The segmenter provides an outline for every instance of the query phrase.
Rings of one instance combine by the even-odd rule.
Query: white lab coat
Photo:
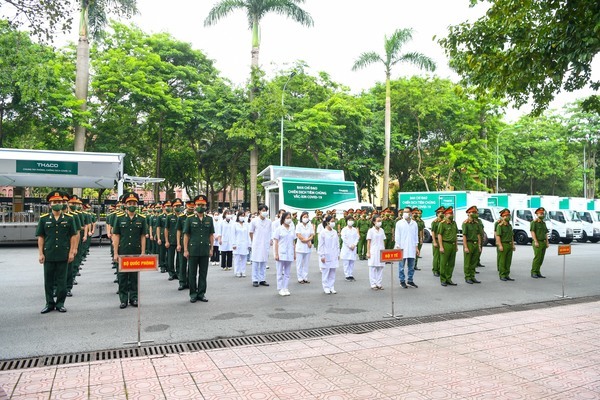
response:
[[[232,246],[234,238],[235,232],[235,225],[234,227],[235,222],[232,220],[229,221],[225,220],[220,222],[219,230],[218,234],[220,238],[221,243],[219,244],[220,248],[218,249],[222,252],[227,251],[233,251]]]
[[[309,221],[306,225],[302,223],[298,223],[296,227],[296,234],[300,234],[304,240],[314,234],[314,229],[313,225]],[[309,248],[308,244],[304,243],[297,239],[296,244],[296,253],[311,253],[312,247]]]
[[[219,220],[215,220],[213,217],[213,223],[215,232],[213,246],[217,246],[217,247],[221,246],[219,244],[218,238],[219,239],[220,226],[222,222],[219,218]]]
[[[233,254],[244,255],[248,255],[248,248],[250,244],[248,229],[249,224],[236,222],[234,225],[234,233],[232,245],[237,248],[233,249]]]
[[[395,247],[403,250],[403,259],[410,258],[416,258],[416,251],[418,244],[418,226],[416,222],[411,219],[409,224],[405,219],[401,219],[396,223],[395,230]]]
[[[273,235],[273,239],[278,241],[279,261],[294,261],[294,240],[296,236],[295,231],[292,223],[287,229],[283,224],[278,227]]]
[[[271,238],[271,230],[272,224],[270,220],[265,218],[255,217],[250,224],[249,233],[253,234],[251,249],[251,261],[256,262],[268,262],[269,250]]]
[[[340,258],[343,260],[356,260],[357,256],[357,249],[356,247],[359,240],[359,233],[357,228],[347,226],[342,229],[341,233],[342,243],[342,247],[340,253]],[[353,250],[350,249],[350,246],[354,246]]]
[[[385,249],[385,233],[383,228],[372,227],[368,231],[366,239],[370,241],[370,256],[371,256],[368,260],[368,267],[383,267],[384,263],[380,259],[380,251]]]
[[[319,264],[320,268],[337,268],[340,249],[339,248],[339,240],[338,233],[334,229],[330,230],[324,228],[319,235],[318,246]],[[324,257],[325,262],[321,261]]]

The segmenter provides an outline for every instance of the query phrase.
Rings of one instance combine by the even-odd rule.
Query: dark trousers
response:
[[[166,270],[167,268],[167,250],[165,246],[164,242],[163,240],[159,246],[158,244],[158,252],[159,258],[158,256],[159,265],[161,272]]]
[[[166,261],[167,271],[170,277],[171,276],[176,276],[175,263],[176,244],[170,243],[170,245],[168,249],[166,249]]]
[[[133,301],[138,299],[138,272],[119,272],[118,274],[119,294],[120,302],[125,303]]]
[[[66,297],[67,270],[68,266],[67,260],[62,261],[48,261],[44,262],[44,281],[46,305],[50,307],[63,307]],[[53,296],[53,288],[56,283],[56,303]]]
[[[210,261],[213,262],[218,262],[219,260],[220,253],[219,250],[219,246],[213,246],[213,253],[211,257],[210,256]]]
[[[222,251],[221,254],[221,268],[231,268],[232,266],[232,262],[233,252],[231,251]]]
[[[189,285],[188,278],[188,260],[187,258],[183,256],[183,252],[179,252],[177,253],[178,257],[178,264],[177,277],[178,275],[180,285],[183,286],[187,287]]]
[[[190,295],[190,300],[195,298],[199,299],[205,296],[207,285],[206,279],[208,270],[209,256],[190,256],[188,260],[189,285]]]

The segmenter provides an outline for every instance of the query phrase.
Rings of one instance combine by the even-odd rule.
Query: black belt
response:
[[[474,240],[476,241],[471,240],[467,240],[467,242],[474,243],[478,243],[478,241]]]
[[[442,241],[445,243],[456,243],[453,241]]]
[[[504,244],[504,243],[508,244],[512,244],[512,242],[500,242]]]

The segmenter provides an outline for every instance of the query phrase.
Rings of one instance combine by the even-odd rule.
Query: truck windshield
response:
[[[592,223],[593,221],[591,216],[590,213],[586,212],[580,212],[578,214],[582,221],[589,223]]]
[[[481,209],[479,215],[480,218],[484,220],[486,220],[490,222],[494,222],[494,219],[492,213],[490,209]]]
[[[518,219],[522,219],[527,221],[529,222],[533,221],[533,216],[530,210],[517,210],[516,216]]]
[[[570,220],[572,221],[581,222],[581,220],[579,217],[577,212],[573,211],[568,211],[567,214]]]
[[[565,218],[562,212],[555,212],[551,211],[550,213],[549,211],[549,218],[556,221],[563,223],[566,223]]]

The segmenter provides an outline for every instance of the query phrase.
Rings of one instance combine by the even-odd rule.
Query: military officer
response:
[[[495,233],[496,239],[496,244],[498,256],[497,260],[499,276],[501,281],[514,281],[514,279],[510,277],[510,271],[513,253],[516,249],[513,237],[513,229],[510,223],[510,211],[507,209],[503,209],[500,213],[501,220],[497,224]]]
[[[540,272],[542,264],[544,260],[546,250],[549,246],[548,239],[548,230],[544,219],[546,211],[542,206],[535,210],[536,217],[530,224],[530,229],[533,241],[534,258],[532,264],[531,273],[531,277],[535,279],[540,278],[546,278]]]
[[[118,263],[118,257],[125,255],[141,255],[145,254],[146,237],[147,229],[146,220],[145,216],[137,213],[138,208],[139,196],[133,192],[128,192],[123,197],[123,202],[127,207],[125,213],[117,218],[114,224],[113,229],[114,260]],[[138,307],[138,272],[118,272],[120,307],[122,309],[126,308],[128,303],[135,307]]]
[[[466,284],[482,283],[474,277],[477,264],[478,256],[481,251],[482,241],[482,237],[477,219],[475,216],[478,210],[476,206],[471,206],[467,211],[468,218],[462,224],[463,243],[464,263],[464,273]]]
[[[212,256],[215,230],[213,219],[204,213],[206,212],[207,198],[203,195],[199,195],[194,198],[195,207],[195,213],[187,217],[185,222],[183,231],[184,235],[184,255],[188,260],[189,286],[190,302],[194,303],[198,300],[202,302],[209,302],[205,296],[207,285],[206,281],[207,277],[209,258]]]
[[[366,237],[371,225],[369,220],[367,218],[365,210],[362,210],[360,217],[356,222],[356,226],[359,232],[359,239],[357,247],[357,250],[360,260],[366,260]]]
[[[178,217],[176,213],[174,212],[173,207],[180,207],[182,204],[182,200],[177,198],[172,202],[166,201],[166,215],[164,219],[164,227],[163,225],[165,241],[164,245],[166,252],[166,268],[169,275],[168,281],[171,281],[177,279],[175,267],[175,258],[177,238],[177,225]]]
[[[79,239],[76,252],[75,257],[72,263],[69,263],[67,275],[67,291],[72,294],[73,285],[77,285],[76,277],[82,260],[82,256],[84,249],[84,244],[87,240],[89,232],[89,224],[86,216],[81,209],[82,202],[78,195],[70,195],[68,202],[70,212],[78,222],[78,226],[82,229],[79,230]]]
[[[39,262],[44,266],[44,281],[46,304],[40,313],[45,314],[55,309],[63,313],[67,311],[64,305],[67,291],[66,287],[68,264],[74,260],[79,238],[72,217],[63,213],[63,199],[61,193],[56,190],[47,195],[46,199],[50,204],[51,212],[41,216],[37,226],[36,233],[38,240]],[[56,283],[56,302],[53,295],[53,287]]]
[[[457,249],[457,237],[458,229],[454,217],[453,207],[447,207],[444,212],[444,220],[439,223],[437,230],[437,235],[440,254],[440,280],[442,286],[456,286],[457,284],[452,281],[452,276],[455,264]]]
[[[163,202],[160,211],[158,218],[156,230],[157,234],[157,240],[159,260],[159,265],[161,273],[166,273],[168,268],[167,267],[167,250],[165,244],[166,244],[165,231],[167,223],[167,214],[171,212],[166,210],[172,210],[171,206],[171,202],[168,200]]]
[[[178,216],[177,231],[177,250],[180,255],[179,260],[177,274],[179,281],[179,285],[178,290],[184,290],[189,288],[188,267],[188,260],[183,251],[183,241],[184,237],[183,230],[187,217],[193,215],[195,206],[195,202],[191,200],[186,202],[186,208],[184,213],[182,213]]]
[[[394,249],[394,238],[395,222],[393,218],[393,212],[387,207],[382,214],[382,226],[381,226],[384,231],[385,235],[385,240],[384,244],[386,249]]]
[[[313,229],[315,233],[315,235],[313,239],[315,248],[318,248],[318,236],[317,232],[319,231],[319,226],[322,226],[323,214],[321,210],[317,209],[316,211],[315,209],[315,215],[312,220],[311,222],[313,225]]]
[[[418,262],[421,257],[421,250],[423,245],[425,224],[422,219],[421,216],[422,211],[415,207],[413,210],[413,219],[417,223],[418,231],[418,243],[417,247],[419,251],[419,255],[416,256],[414,270],[422,270],[418,266]]]
[[[479,217],[478,211],[477,213],[474,213],[474,217],[478,224],[480,230],[480,234],[482,239],[482,247],[488,243],[484,243],[484,226],[482,221]],[[477,262],[476,267],[480,267],[482,268],[486,266],[482,265],[480,260],[481,258],[482,251],[480,251],[477,257]],[[476,271],[475,273],[477,274],[480,272]]]
[[[442,205],[436,209],[436,218],[432,222],[431,226],[432,246],[433,261],[432,270],[434,276],[439,277],[440,275],[440,244],[438,240],[437,230],[440,222],[442,222],[445,209]]]

